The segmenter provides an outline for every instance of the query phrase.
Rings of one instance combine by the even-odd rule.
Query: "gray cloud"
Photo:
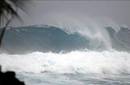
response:
[[[22,25],[39,24],[45,24],[48,19],[46,18],[50,17],[49,18],[53,16],[54,17],[60,15],[69,15],[73,16],[73,15],[77,17],[79,16],[86,17],[91,17],[96,19],[94,20],[99,20],[103,22],[103,21],[108,19],[108,20],[112,21],[111,20],[121,25],[128,25],[130,28],[130,1],[127,0],[123,1],[120,0],[116,1],[117,0],[111,1],[101,0],[95,1],[97,0],[89,1],[90,0],[84,1],[86,0],[78,1],[74,0],[68,1],[61,1],[57,0],[51,1],[41,0],[37,0],[39,1],[34,1],[34,2],[33,6],[29,8],[29,15],[28,15],[21,13],[22,18],[23,16],[24,24]],[[16,25],[16,22],[15,23]]]

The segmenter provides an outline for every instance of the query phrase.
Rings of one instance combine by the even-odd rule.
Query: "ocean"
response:
[[[16,77],[21,80],[25,82],[26,85],[130,85],[130,32],[129,28],[123,27],[118,28],[120,29],[116,29],[112,26],[102,27],[89,27],[84,30],[77,26],[73,26],[67,25],[63,27],[55,25],[31,25],[33,26],[13,27],[9,27],[6,32],[3,42],[2,49],[0,55],[0,65],[2,65],[2,71],[7,71],[11,70],[16,72]]]

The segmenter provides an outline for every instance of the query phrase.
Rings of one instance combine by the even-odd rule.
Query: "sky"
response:
[[[128,0],[108,0],[110,1],[104,0],[91,0],[93,1],[87,0],[79,0],[81,1],[75,0],[35,0],[37,1],[33,1],[33,3],[27,3],[28,7],[26,11],[28,12],[26,13],[22,13],[24,12],[19,11],[19,13],[21,16],[24,22],[19,24],[15,19],[12,23],[12,25],[30,25],[45,24],[54,23],[62,21],[64,21],[60,19],[65,19],[69,21],[71,17],[72,19],[73,17],[73,21],[79,19],[81,19],[78,21],[82,21],[86,22],[83,19],[87,20],[87,22],[92,21],[92,20],[107,25],[115,23],[114,24],[122,25],[130,27],[130,1]]]

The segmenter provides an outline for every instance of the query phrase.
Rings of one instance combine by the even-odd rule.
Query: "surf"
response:
[[[84,51],[72,51],[74,52],[66,53],[58,53],[47,52],[49,53],[36,52],[20,55],[18,55],[0,54],[0,63],[2,66],[3,71],[12,70],[17,72],[21,72],[38,73],[50,72],[57,73],[90,73],[107,74],[129,74],[130,72],[130,65],[129,67],[130,61],[130,57],[129,59],[130,53],[126,52],[110,51],[105,51],[101,52],[91,51],[86,52]]]

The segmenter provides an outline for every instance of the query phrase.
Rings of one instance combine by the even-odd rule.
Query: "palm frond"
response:
[[[17,11],[19,9],[23,11],[26,9],[24,9],[25,7],[25,3],[30,0],[0,0],[0,22],[1,24],[1,20],[5,19],[4,20],[8,19],[6,18],[11,16],[15,17],[20,20],[21,19]],[[3,22],[2,21],[2,23],[3,23]]]

